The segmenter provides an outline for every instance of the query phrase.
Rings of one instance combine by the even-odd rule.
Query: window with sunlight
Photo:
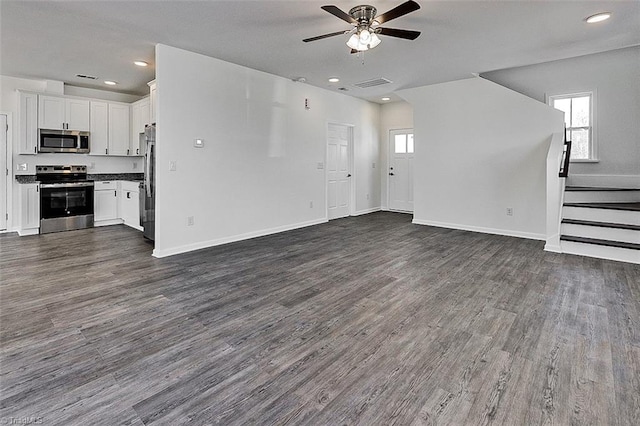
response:
[[[555,108],[564,112],[567,140],[572,141],[571,152],[571,161],[583,161],[596,160],[596,154],[593,127],[593,94],[589,92],[587,93],[549,96],[549,104]]]

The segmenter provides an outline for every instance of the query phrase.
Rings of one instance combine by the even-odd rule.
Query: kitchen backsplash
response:
[[[128,181],[142,181],[144,178],[144,173],[105,173],[101,174],[88,174],[87,178],[90,180],[99,181],[115,180]],[[36,182],[35,175],[16,175],[16,181],[19,183],[32,183]]]

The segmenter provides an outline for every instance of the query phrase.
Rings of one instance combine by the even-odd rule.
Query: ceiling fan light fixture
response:
[[[352,35],[346,43],[348,47],[354,50],[361,51],[365,51],[373,48],[380,44],[381,40],[374,32],[370,32],[366,29]]]
[[[381,40],[377,35],[378,34],[373,33],[371,36],[371,39],[369,43],[369,48],[372,49],[378,45],[380,44]]]
[[[348,47],[354,50],[360,51],[364,51],[368,49],[369,48],[365,45],[361,44],[358,34],[353,34],[346,43]]]
[[[371,34],[367,29],[363,29],[359,34],[359,38],[361,43],[368,44],[371,38]]]

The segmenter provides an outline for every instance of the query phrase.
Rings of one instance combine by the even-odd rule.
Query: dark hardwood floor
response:
[[[408,214],[377,213],[163,259],[151,258],[151,248],[136,230],[115,226],[21,238],[11,234],[0,235],[1,284],[0,291],[0,422],[35,420],[47,425],[177,425],[181,424],[440,425],[493,424],[516,425],[640,425],[640,266],[583,257],[543,252],[543,242],[413,225]]]

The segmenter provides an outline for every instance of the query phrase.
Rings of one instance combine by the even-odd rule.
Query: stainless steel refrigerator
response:
[[[140,192],[142,211],[141,220],[144,231],[143,232],[144,237],[152,241],[155,239],[155,201],[156,185],[155,162],[155,145],[156,125],[145,126],[144,138],[146,147],[144,161],[144,190]]]

